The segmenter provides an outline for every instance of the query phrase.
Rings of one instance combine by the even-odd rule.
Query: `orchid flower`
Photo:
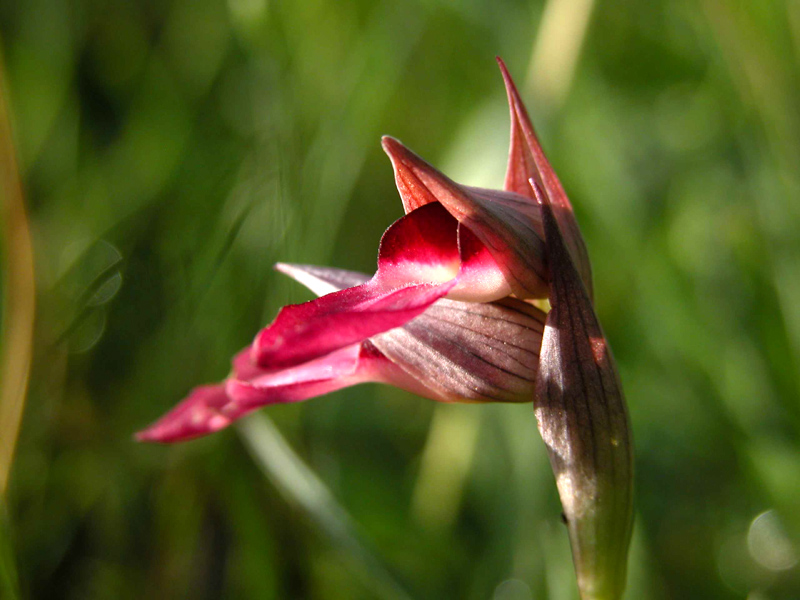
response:
[[[613,359],[593,309],[591,266],[569,199],[542,150],[522,100],[503,62],[498,59],[506,87],[511,112],[511,141],[504,191],[468,187],[454,182],[393,138],[383,137],[382,145],[391,160],[405,215],[389,227],[380,241],[377,270],[373,276],[333,268],[279,264],[276,269],[307,286],[319,298],[283,308],[273,322],[257,334],[252,344],[234,357],[232,373],[222,383],[198,387],[170,412],[136,436],[143,441],[176,442],[214,432],[262,406],[301,401],[364,382],[387,383],[434,400],[446,402],[534,402],[536,418],[549,452],[568,526],[582,599],[608,600],[622,597],[631,524],[631,446],[627,413]],[[533,304],[534,300],[547,298],[552,308],[547,315]]]

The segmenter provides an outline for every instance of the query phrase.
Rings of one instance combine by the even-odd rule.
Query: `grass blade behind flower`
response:
[[[412,600],[410,596],[360,537],[350,516],[336,500],[327,487],[291,448],[270,419],[259,412],[239,422],[236,426],[241,437],[259,467],[289,501],[298,504],[347,556],[363,578],[366,586],[373,589],[377,597],[389,600]]]

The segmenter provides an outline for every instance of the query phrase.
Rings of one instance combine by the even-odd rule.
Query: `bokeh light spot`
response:
[[[530,587],[523,581],[519,579],[510,579],[501,583],[497,586],[493,595],[492,600],[532,600],[533,596]]]
[[[772,571],[781,571],[790,569],[798,563],[798,552],[784,530],[778,515],[774,510],[767,510],[756,517],[751,524],[747,536],[748,550],[755,561],[762,566]]]

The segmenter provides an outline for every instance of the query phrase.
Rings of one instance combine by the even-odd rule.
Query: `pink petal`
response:
[[[632,516],[632,445],[626,405],[612,355],[594,311],[590,297],[572,260],[564,238],[546,196],[542,194],[543,215],[552,277],[550,301],[552,308],[547,317],[536,389],[535,410],[541,433],[547,446],[567,521],[581,595],[587,597],[619,598],[624,588],[628,546],[630,541]]]
[[[219,385],[202,386],[194,389],[189,396],[154,424],[136,435],[137,440],[166,443],[187,440],[214,432],[253,411],[266,405],[298,402],[350,386],[369,381],[390,383],[414,392],[424,391],[430,397],[437,397],[426,390],[380,353],[370,342],[343,348],[324,357],[293,368],[268,373],[263,371],[249,382],[232,378]]]
[[[299,364],[368,338],[373,335],[401,325],[421,313],[434,302],[445,295],[455,285],[454,281],[438,284],[417,284],[394,290],[384,288],[374,279],[363,285],[333,293],[303,304],[284,307],[272,324],[257,335],[252,347],[252,358],[261,367],[282,368]]]
[[[314,361],[289,369],[263,375],[248,382],[229,380],[226,386],[229,396],[247,406],[256,408],[269,404],[300,401],[359,383],[370,382],[386,383],[435,400],[444,399],[439,394],[427,388],[384,355],[370,340],[339,350]],[[280,401],[272,398],[273,390],[283,387]],[[289,390],[289,385],[299,388]]]
[[[537,137],[528,114],[517,89],[503,61],[498,56],[497,60],[503,76],[507,92],[511,116],[511,135],[508,165],[504,189],[533,199],[534,195],[528,182],[531,177],[549,198],[556,218],[563,231],[566,244],[591,297],[592,293],[591,267],[586,247],[569,200],[556,174],[545,155]]]
[[[252,358],[252,347],[248,346],[236,354],[232,360],[232,377],[246,381],[254,378],[264,373],[266,371],[257,365]]]
[[[461,264],[457,276],[458,282],[447,295],[448,298],[472,302],[484,302],[509,296],[511,290],[491,254],[467,228],[459,225],[457,235]],[[320,296],[349,287],[361,285],[370,279],[367,275],[360,273],[340,269],[307,265],[294,265],[278,263],[276,269],[288,275],[304,285]],[[441,210],[448,219],[453,219],[439,206],[435,205],[426,210]],[[434,264],[427,267],[435,276],[437,268]],[[418,273],[423,269],[410,269],[411,273]],[[415,243],[411,241],[412,249]],[[448,276],[451,272],[444,272]]]
[[[159,442],[164,443],[189,439],[216,431],[228,425],[232,420],[230,416],[224,412],[228,404],[228,400],[224,384],[201,386],[193,389],[189,396],[164,416],[146,429],[137,433],[135,437],[138,441]]]
[[[514,193],[468,187],[457,184],[391,137],[383,137],[382,145],[392,162],[399,191],[406,211],[412,211],[438,202],[486,247],[514,293],[522,298],[546,297],[546,272],[541,231],[541,217],[539,207],[524,197]]]
[[[297,402],[328,393],[332,391],[372,379],[371,360],[380,360],[379,354],[372,352],[364,353],[361,343],[339,349],[320,358],[291,368],[263,373],[248,381],[233,379],[227,381],[226,390],[232,404],[236,405],[240,411],[249,411],[269,404]]]
[[[447,294],[446,298],[471,302],[490,302],[510,295],[513,291],[503,272],[499,267],[491,251],[485,247],[469,229],[459,224],[458,229],[458,241],[461,263],[455,285]],[[441,204],[432,205],[441,208]]]

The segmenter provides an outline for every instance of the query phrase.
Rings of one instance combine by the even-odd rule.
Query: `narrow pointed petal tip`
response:
[[[381,144],[384,151],[389,157],[392,163],[397,187],[400,194],[405,212],[408,213],[424,205],[437,201],[436,197],[420,179],[413,166],[422,160],[407,148],[398,140],[390,136],[382,136]]]
[[[532,178],[550,201],[555,217],[561,228],[567,248],[591,298],[593,294],[591,267],[585,242],[581,233],[571,204],[558,177],[544,153],[520,94],[504,62],[497,56],[497,61],[502,74],[508,98],[511,126],[508,163],[504,189],[534,199],[528,180]]]
[[[410,380],[406,374],[367,342],[340,349],[321,358],[289,369],[266,371],[251,366],[242,372],[238,368],[246,354],[241,352],[234,360],[234,374],[220,384],[195,387],[184,400],[153,424],[134,436],[137,441],[147,442],[170,443],[189,440],[218,431],[257,409],[268,405],[293,403],[324,395],[343,388],[366,382],[382,382],[410,388],[416,392],[424,387]]]
[[[133,435],[136,440],[142,442],[153,442],[165,444],[174,442],[188,440],[217,431],[227,426],[231,421],[231,415],[226,407],[228,401],[224,384],[200,386],[192,390],[188,397],[160,419],[145,429]]]
[[[361,273],[334,268],[309,265],[282,263],[276,263],[273,269],[288,276],[306,287],[318,296],[324,295],[362,284],[369,280],[369,276]]]
[[[580,593],[583,600],[615,600],[621,598],[625,587],[628,550],[632,527],[632,499],[633,477],[632,444],[627,409],[612,355],[593,309],[588,293],[572,260],[549,200],[533,180],[534,194],[541,201],[551,278],[550,311],[547,317],[540,358],[534,405],[540,431],[547,447],[567,522]]]

